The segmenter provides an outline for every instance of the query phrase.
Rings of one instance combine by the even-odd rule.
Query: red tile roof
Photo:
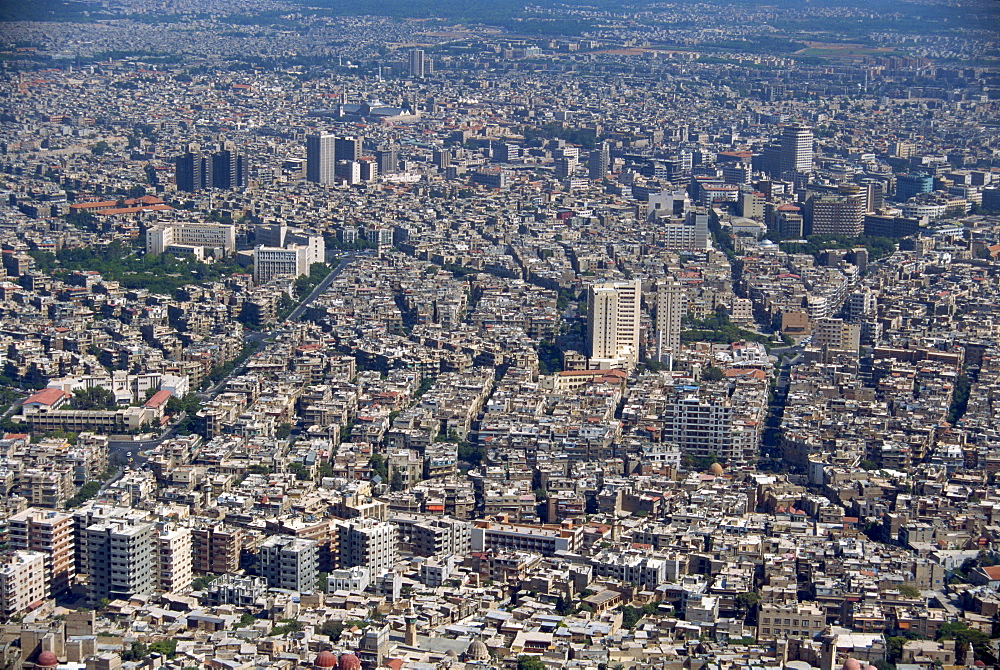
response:
[[[24,405],[37,404],[52,406],[64,398],[70,395],[63,390],[56,388],[46,388],[32,395],[24,401]]]

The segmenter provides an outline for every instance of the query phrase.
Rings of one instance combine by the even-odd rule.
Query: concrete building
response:
[[[73,517],[56,511],[29,508],[11,517],[8,521],[8,535],[10,546],[14,549],[41,552],[46,556],[46,583],[48,596],[55,596],[69,590],[76,572],[75,567],[75,535]]]
[[[360,593],[365,591],[371,583],[371,573],[366,567],[360,566],[332,570],[328,575],[327,579],[326,592],[331,593],[338,591],[347,591],[353,593]]]
[[[48,597],[46,574],[46,555],[42,552],[18,550],[0,556],[0,612],[5,618],[27,612]]]
[[[282,248],[258,246],[253,251],[253,263],[254,283],[259,284],[264,284],[276,277],[283,276],[294,278],[309,274],[309,248],[301,245],[294,245],[287,248]]]
[[[685,298],[681,285],[672,279],[657,282],[656,289],[655,332],[656,342],[655,358],[662,363],[669,357],[669,353],[678,351],[680,347],[681,320],[686,308]]]
[[[147,231],[146,250],[148,254],[157,255],[169,252],[187,253],[192,248],[197,248],[202,250],[197,257],[202,258],[204,250],[212,250],[218,257],[227,256],[235,251],[236,241],[235,226],[231,224],[211,223],[178,223],[157,224]]]
[[[551,557],[558,551],[577,552],[583,539],[583,527],[565,523],[559,526],[542,526],[510,524],[489,519],[475,521],[472,531],[472,551],[507,550],[516,550],[532,552]]]
[[[155,527],[150,523],[109,520],[96,523],[87,528],[83,539],[87,547],[89,578],[87,600],[92,605],[96,605],[102,599],[126,599],[132,595],[153,593],[156,586],[157,544]]]
[[[286,536],[271,536],[260,546],[260,558],[261,574],[272,588],[280,588],[303,592],[310,592],[316,589],[318,570],[318,542],[311,540]]]
[[[243,542],[243,531],[238,528],[226,528],[214,526],[206,526],[192,530],[192,570],[197,574],[224,574],[236,572],[239,568],[239,560]]]
[[[182,527],[168,527],[161,530],[157,537],[157,591],[165,593],[183,594],[190,591],[193,578],[192,565],[193,554],[192,549],[192,534],[190,528]]]
[[[362,518],[341,524],[339,532],[339,546],[340,564],[342,568],[361,566],[367,568],[372,575],[380,575],[393,567],[398,558],[398,530],[394,524],[367,518]]]
[[[857,353],[860,346],[861,325],[853,323],[847,323],[841,318],[821,318],[815,320],[813,324],[813,342],[814,346],[853,352]]]
[[[807,173],[812,170],[813,154],[813,133],[811,128],[800,125],[790,125],[783,128],[780,144],[780,173],[792,172]]]
[[[335,151],[335,136],[327,133],[306,135],[306,180],[323,185],[334,183]]]
[[[828,235],[850,237],[860,236],[864,230],[865,210],[863,197],[859,195],[823,195],[812,197],[807,203],[810,214],[811,234],[816,235]]]
[[[638,358],[641,311],[641,280],[593,284],[588,287],[588,341],[590,349],[591,366],[608,367],[634,365]]]

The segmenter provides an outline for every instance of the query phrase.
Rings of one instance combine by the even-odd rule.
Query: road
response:
[[[148,459],[143,453],[153,449],[173,435],[177,426],[186,416],[182,415],[174,420],[157,438],[145,440],[109,440],[109,458],[117,456],[120,463],[125,463],[134,468],[142,467]],[[353,255],[341,258],[339,263],[296,307],[283,322],[270,330],[247,333],[244,339],[247,344],[254,342],[260,344],[272,339],[283,329],[285,324],[300,320],[307,307],[320,296],[353,259]],[[225,385],[229,379],[244,373],[245,363],[234,368],[232,372],[210,388],[196,393],[203,402],[213,399]],[[116,481],[125,471],[121,468],[109,482]]]

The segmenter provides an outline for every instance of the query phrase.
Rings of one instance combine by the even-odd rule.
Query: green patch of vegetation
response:
[[[695,342],[700,341],[727,344],[743,340],[767,344],[771,341],[771,337],[740,328],[731,322],[729,315],[724,308],[719,308],[714,316],[703,319],[686,319],[686,329],[681,331],[681,341],[686,342]]]
[[[276,624],[271,630],[270,635],[284,635],[301,631],[303,626],[301,622],[293,619],[282,619],[277,626]]]
[[[806,238],[806,243],[784,241],[779,243],[782,250],[788,253],[802,253],[811,255],[818,259],[823,251],[827,249],[849,249],[863,247],[868,251],[869,261],[875,261],[890,255],[897,250],[897,243],[890,238],[884,237],[861,236],[856,238],[822,235],[814,235]]]
[[[954,424],[958,422],[964,415],[967,409],[968,402],[971,389],[971,381],[965,373],[958,375],[952,395],[952,400],[947,418],[949,423]]]
[[[646,603],[639,608],[629,605],[622,606],[620,609],[623,615],[623,619],[622,626],[628,629],[632,629],[643,617],[656,614],[658,611],[658,603]]]
[[[130,289],[147,289],[153,293],[173,295],[176,290],[185,285],[213,281],[232,274],[243,273],[246,269],[229,262],[206,263],[190,258],[178,258],[169,254],[153,255],[139,252],[117,240],[103,247],[95,246],[84,248],[63,249],[53,253],[37,250],[29,251],[37,270],[54,277],[64,278],[75,271],[97,271],[105,280],[120,282],[123,287]]]

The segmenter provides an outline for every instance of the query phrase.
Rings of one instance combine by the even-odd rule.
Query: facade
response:
[[[243,541],[243,531],[238,528],[223,528],[211,526],[192,529],[192,546],[193,562],[192,569],[197,574],[224,574],[236,572],[239,568],[239,562]]]
[[[767,397],[766,384],[738,383],[732,390],[728,381],[713,384],[705,383],[700,386],[675,386],[672,400],[664,405],[660,418],[662,425],[661,442],[677,444],[685,455],[700,457],[714,457],[724,462],[748,463],[756,460],[766,411]]]
[[[254,283],[263,284],[276,277],[283,276],[294,278],[309,274],[309,248],[302,245],[293,245],[287,248],[257,246],[253,251],[253,265]]]
[[[115,520],[96,523],[86,529],[83,540],[87,546],[89,578],[87,601],[93,605],[104,599],[126,599],[133,595],[154,593],[157,582],[157,549],[156,530],[151,523],[136,523]]]
[[[325,185],[334,183],[335,153],[335,136],[331,134],[322,133],[306,135],[306,179],[311,182]]]
[[[813,326],[813,344],[818,347],[826,347],[833,349],[858,352],[860,345],[861,326],[853,323],[845,323],[843,319],[837,318],[821,318],[815,320]]]
[[[334,162],[347,161],[357,161],[363,156],[363,137],[351,136],[349,137],[336,137],[334,143]]]
[[[209,223],[167,223],[154,226],[147,231],[146,246],[147,253],[157,255],[170,251],[172,247],[186,246],[217,249],[221,251],[221,255],[229,255],[235,251],[236,243],[235,226],[231,224]]]
[[[800,125],[790,125],[783,128],[780,144],[780,170],[782,174],[789,172],[807,173],[812,170],[813,154],[813,134],[811,128]]]
[[[160,531],[157,538],[157,591],[167,593],[182,594],[190,592],[193,578],[192,565],[192,534],[190,528],[182,527],[169,527]]]
[[[318,573],[318,542],[311,540],[286,536],[271,536],[260,546],[260,556],[261,574],[272,588],[279,588],[303,592],[315,591]]]
[[[46,582],[46,555],[41,552],[18,550],[0,556],[0,612],[5,618],[26,612],[49,596]]]
[[[427,73],[427,58],[423,49],[412,49],[409,55],[409,73],[411,78],[422,79],[426,77]]]
[[[411,553],[418,556],[435,557],[450,554],[463,554],[468,552],[471,545],[472,523],[451,518],[426,515],[397,514],[389,520],[398,528],[398,543],[409,549]]]
[[[209,188],[231,189],[245,186],[247,182],[248,167],[246,157],[238,152],[233,143],[225,142],[220,146],[218,151],[209,154],[203,153],[197,145],[190,145],[187,152],[174,158],[176,187],[179,191],[194,192]]]
[[[563,551],[574,553],[579,549],[583,539],[583,526],[575,527],[568,523],[558,526],[535,526],[511,524],[486,519],[475,522],[472,531],[471,543],[473,552],[511,550],[532,552],[546,556],[553,556],[556,552]]]
[[[333,570],[328,574],[326,590],[327,593],[332,593],[336,591],[345,591],[353,593],[360,593],[365,591],[371,583],[371,574],[368,569],[362,566],[356,566],[349,568],[345,568]]]
[[[48,596],[55,596],[68,591],[72,584],[75,573],[75,534],[73,516],[55,511],[30,508],[11,517],[8,522],[9,543],[13,549],[40,552],[46,556],[46,583]]]
[[[590,358],[609,362],[609,367],[614,367],[617,361],[626,361],[634,365],[638,357],[641,310],[641,280],[593,284],[588,287],[588,340],[590,348]]]
[[[371,575],[377,576],[392,569],[398,559],[398,530],[395,524],[367,518],[362,518],[344,523],[340,526],[338,542],[341,568],[360,566],[367,568]]]
[[[828,235],[850,237],[857,237],[864,231],[865,211],[863,196],[853,195],[822,195],[811,198],[808,203],[811,214],[811,235]]]
[[[826,627],[826,614],[822,609],[811,603],[804,603],[784,604],[776,603],[762,605],[758,613],[758,623],[757,636],[760,640],[799,638],[811,639]]]
[[[671,280],[657,282],[656,291],[655,332],[656,342],[656,359],[662,363],[667,357],[668,352],[677,352],[680,347],[681,320],[686,310],[686,300],[681,286],[678,282]]]

